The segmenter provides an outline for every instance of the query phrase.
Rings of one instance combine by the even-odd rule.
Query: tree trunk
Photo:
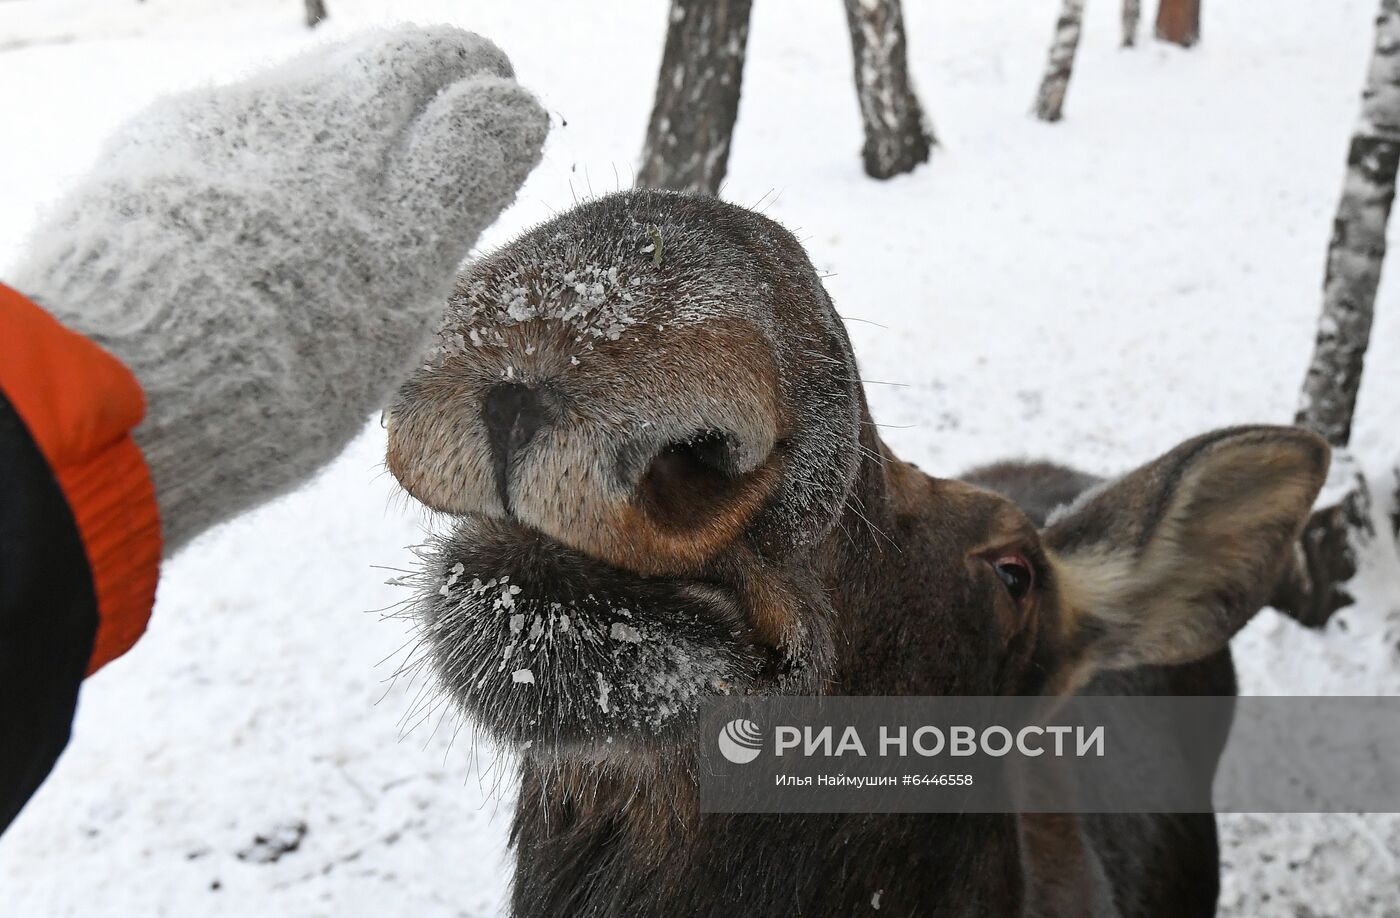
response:
[[[1323,303],[1313,355],[1304,380],[1296,422],[1324,436],[1334,448],[1334,484],[1329,484],[1330,498],[1320,501],[1303,535],[1302,548],[1309,573],[1306,586],[1289,611],[1306,624],[1321,625],[1334,610],[1352,602],[1344,584],[1355,573],[1359,547],[1373,537],[1371,498],[1363,477],[1345,455],[1374,312],[1374,302],[1385,252],[1385,237],[1400,160],[1400,0],[1381,0],[1373,52],[1362,96],[1360,116],[1349,149],[1341,198],[1329,245],[1323,289]]]
[[[1391,515],[1390,519],[1392,531],[1397,549],[1400,549],[1400,460],[1397,460],[1396,464],[1392,471],[1392,482]]]
[[[329,17],[325,5],[324,0],[305,0],[305,20],[308,28],[314,28]]]
[[[1157,39],[1187,47],[1195,45],[1200,40],[1200,16],[1201,0],[1159,0],[1155,32]]]
[[[1312,359],[1305,378],[1297,422],[1318,432],[1336,447],[1347,445],[1374,312],[1374,302],[1386,248],[1386,229],[1395,191],[1397,164],[1400,160],[1400,0],[1382,0],[1373,54],[1362,97],[1360,117],[1350,145],[1343,188],[1327,256],[1323,305]]]
[[[1122,25],[1122,47],[1132,47],[1136,46],[1136,40],[1141,14],[1141,0],[1123,0],[1121,19]]]
[[[637,179],[638,187],[678,190],[716,195],[727,171],[727,162],[738,107],[752,0],[672,0],[666,40],[654,104]]]
[[[1085,0],[1063,0],[1060,16],[1056,24],[1047,65],[1034,107],[1034,114],[1043,121],[1055,122],[1060,120],[1082,27],[1082,17]]]
[[[864,127],[865,140],[862,152],[866,174],[883,180],[912,170],[929,159],[931,149],[937,142],[926,120],[908,73],[907,46],[899,0],[844,0],[853,50],[855,84]]]

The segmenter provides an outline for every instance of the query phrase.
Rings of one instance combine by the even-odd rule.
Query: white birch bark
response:
[[[1386,230],[1393,201],[1400,150],[1400,0],[1381,0],[1371,61],[1362,94],[1360,116],[1350,144],[1343,187],[1327,255],[1322,309],[1312,358],[1304,379],[1296,422],[1322,435],[1334,446],[1333,472],[1301,539],[1301,556],[1308,575],[1292,600],[1280,604],[1303,623],[1319,626],[1338,608],[1352,603],[1346,583],[1354,575],[1362,547],[1374,538],[1373,504],[1364,478],[1346,454],[1386,247]]]
[[[1122,33],[1122,47],[1135,47],[1136,39],[1141,16],[1141,0],[1123,0],[1121,17]]]
[[[666,41],[654,103],[637,180],[637,186],[716,195],[727,171],[727,162],[738,108],[752,0],[672,0]]]
[[[1303,385],[1296,422],[1315,430],[1335,446],[1347,445],[1374,312],[1374,303],[1386,248],[1386,229],[1395,193],[1397,163],[1400,159],[1400,0],[1382,0],[1377,20],[1375,44],[1363,93],[1360,116],[1351,142],[1342,193],[1327,254],[1323,302],[1313,355]]]
[[[1061,11],[1057,21],[1046,68],[1035,103],[1034,112],[1039,119],[1049,122],[1059,121],[1062,117],[1063,106],[1082,29],[1082,18],[1085,0],[1063,0]]]
[[[854,59],[854,77],[865,136],[862,154],[866,174],[882,180],[911,170],[928,160],[932,148],[937,143],[912,85],[908,70],[907,45],[899,0],[844,0]]]

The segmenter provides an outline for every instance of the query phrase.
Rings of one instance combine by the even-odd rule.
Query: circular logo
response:
[[[740,718],[728,722],[719,733],[718,742],[720,751],[725,758],[735,764],[747,764],[757,758],[761,752],[762,736],[760,728],[752,721]]]

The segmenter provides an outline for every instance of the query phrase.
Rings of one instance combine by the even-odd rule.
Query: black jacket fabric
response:
[[[92,652],[98,617],[96,596],[85,551],[68,504],[50,468],[10,402],[0,392],[0,833],[9,825],[52,768],[67,743],[79,691]]]

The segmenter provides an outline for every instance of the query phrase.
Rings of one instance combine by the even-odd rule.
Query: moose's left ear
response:
[[[1153,462],[1085,495],[1043,532],[1067,617],[1063,636],[1075,660],[1078,682],[1097,670],[1189,662],[1219,650],[1268,599],[1325,479],[1331,453],[1323,439],[1297,428],[1260,426],[1225,429],[1190,440]]]

